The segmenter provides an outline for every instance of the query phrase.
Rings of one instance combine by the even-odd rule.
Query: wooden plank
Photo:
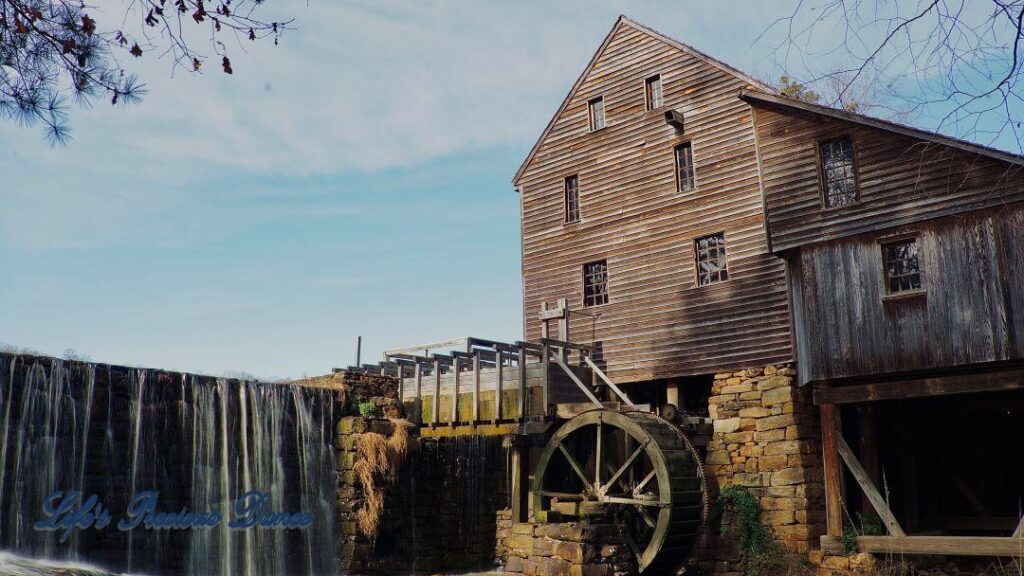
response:
[[[413,406],[414,416],[414,422],[420,425],[423,425],[422,416],[422,365],[417,362],[415,366],[415,372],[414,376],[415,380],[415,394]]]
[[[821,429],[822,435],[824,479],[826,502],[827,535],[837,538],[842,537],[843,527],[841,493],[841,472],[837,447],[838,425],[836,417],[836,406],[832,404],[823,404],[820,409],[821,413]]]
[[[907,536],[903,537],[883,536],[858,536],[857,547],[860,552],[879,553],[966,556],[992,556],[1016,558],[1024,558],[1024,546],[1019,538],[1007,537],[927,536]],[[823,548],[835,549],[836,545],[841,551],[842,545],[838,538],[822,537]]]
[[[840,433],[836,430],[835,441],[839,455],[845,463],[858,483],[862,491],[871,503],[892,536],[899,537],[905,537],[904,532],[895,518],[885,500],[874,485],[867,473],[849,447]]]
[[[838,387],[818,388],[814,389],[814,403],[819,404],[842,404],[934,396],[1003,391],[1024,389],[1024,370],[1010,370],[1002,372],[944,376],[903,381]]]
[[[503,400],[503,353],[499,351],[498,354],[496,366],[496,381],[495,412],[494,423],[501,419]]]
[[[526,413],[526,351],[521,347],[518,352],[518,406],[519,422],[525,421]]]
[[[432,411],[431,418],[431,427],[436,426],[438,422],[440,409],[441,373],[440,361],[435,358],[433,372],[434,380],[434,390]]]
[[[459,357],[453,357],[452,369],[453,381],[453,391],[451,395],[451,409],[449,426],[454,426],[458,419],[458,401],[460,390],[460,378],[461,376],[460,361]]]
[[[521,523],[527,521],[527,501],[528,483],[526,467],[524,460],[527,448],[519,445],[515,445],[512,450],[511,477],[512,523]]]
[[[473,371],[474,377],[473,400],[473,409],[472,424],[475,425],[480,419],[480,371],[481,367],[480,352],[478,351],[473,354]]]
[[[549,416],[550,410],[550,357],[550,348],[547,344],[543,345],[542,361],[543,373],[542,396],[542,408],[545,419]]]

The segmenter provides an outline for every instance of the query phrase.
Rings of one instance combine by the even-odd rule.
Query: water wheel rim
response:
[[[555,454],[564,453],[563,442],[571,435],[586,427],[610,425],[621,430],[643,445],[644,454],[648,456],[657,484],[660,504],[652,535],[643,550],[639,550],[635,543],[631,547],[636,558],[640,573],[652,563],[665,542],[671,522],[672,493],[671,480],[667,461],[661,447],[649,432],[642,427],[634,418],[648,418],[654,421],[661,421],[657,417],[643,412],[620,413],[601,409],[596,409],[578,415],[562,425],[552,436],[546,445],[539,458],[532,486],[534,518],[540,518],[544,511],[544,496],[552,493],[544,490],[544,480],[548,465]],[[575,469],[577,465],[570,462],[570,466]]]

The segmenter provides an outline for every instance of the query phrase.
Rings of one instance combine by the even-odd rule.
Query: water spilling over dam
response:
[[[332,439],[335,406],[333,391],[213,378],[178,373],[0,354],[0,549],[36,558],[84,561],[117,571],[153,574],[320,574],[338,571],[335,549],[334,504],[336,485]],[[71,529],[63,542],[61,530],[39,530],[36,523],[47,518],[43,504],[56,493],[95,495],[113,519],[109,526]],[[146,529],[144,523],[123,531],[115,526],[128,512],[134,497],[151,491],[158,492],[159,512],[220,513],[224,521],[205,527]],[[250,491],[266,494],[268,511],[310,514],[313,522],[304,529],[257,526],[242,528],[228,526],[236,499]]]

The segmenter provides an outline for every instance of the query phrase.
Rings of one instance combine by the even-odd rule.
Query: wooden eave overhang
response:
[[[774,91],[769,93],[756,90],[742,89],[737,96],[752,106],[759,106],[783,112],[795,112],[826,117],[902,135],[911,138],[948,146],[963,151],[1018,165],[1024,166],[1024,156],[985,146],[964,140],[935,133],[898,123],[821,105],[802,101],[781,95]]]

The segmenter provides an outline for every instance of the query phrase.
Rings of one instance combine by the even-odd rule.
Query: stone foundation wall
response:
[[[708,445],[705,469],[713,499],[722,489],[736,485],[746,486],[759,500],[762,510],[762,523],[770,529],[774,539],[794,552],[807,553],[825,530],[825,520],[819,418],[808,390],[801,390],[794,385],[795,368],[791,365],[774,365],[731,373],[716,374],[709,403],[709,414],[713,420],[714,432]],[[717,526],[708,527],[705,547],[697,557],[705,570],[723,573],[734,571],[740,556],[735,534],[721,534]]]
[[[618,527],[612,524],[557,523],[544,524],[518,523],[512,525],[508,539],[503,547],[509,552],[504,572],[510,576],[632,576],[636,574],[632,555],[627,546],[620,538]]]
[[[867,553],[845,554],[837,554],[829,553],[818,550],[812,550],[808,555],[808,560],[815,576],[873,576],[876,572],[876,561],[873,555]]]

